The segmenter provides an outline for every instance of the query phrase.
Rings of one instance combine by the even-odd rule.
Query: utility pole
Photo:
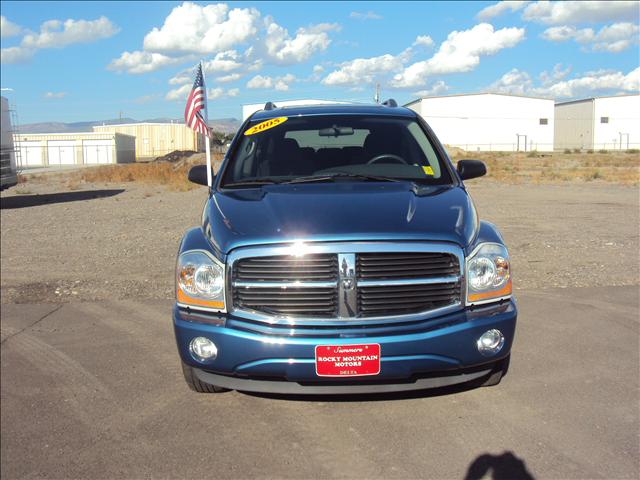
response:
[[[380,102],[380,84],[378,83],[376,83],[376,91],[374,101],[375,99],[375,103],[379,104]]]
[[[119,112],[119,119],[120,123],[122,122],[122,118],[123,112],[121,109]]]

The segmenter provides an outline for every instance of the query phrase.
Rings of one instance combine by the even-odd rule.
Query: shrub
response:
[[[602,149],[598,150],[598,153],[603,154],[607,154],[608,152],[608,150]]]
[[[579,148],[574,148],[573,151],[573,153],[581,153],[581,149]]]
[[[565,148],[563,153],[567,154],[571,153],[571,150],[567,148]]]
[[[592,149],[588,149],[587,152],[587,154],[593,154],[594,152],[594,150]]]

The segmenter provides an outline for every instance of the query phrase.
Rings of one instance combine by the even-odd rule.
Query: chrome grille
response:
[[[234,270],[235,279],[242,281],[280,281],[284,282],[305,281],[337,281],[337,256],[329,254],[313,254],[299,257],[293,256],[274,256],[247,258],[240,260]]]
[[[376,316],[398,315],[416,313],[437,309],[456,303],[460,297],[460,282],[421,285],[370,286],[358,288],[358,310],[363,317]]]
[[[457,247],[445,244],[355,242],[351,243],[323,243],[300,245],[243,248],[232,252],[229,257],[230,300],[236,314],[249,320],[265,322],[274,325],[344,325],[347,319],[349,325],[359,325],[420,320],[452,311],[461,306],[463,294],[463,252]]]
[[[307,317],[311,316],[320,318],[335,317],[337,311],[336,288],[288,288],[284,290],[280,288],[254,288],[247,287],[234,289],[234,303],[238,308],[260,311],[275,315],[297,315]]]
[[[459,274],[458,258],[451,254],[436,252],[379,253],[374,251],[373,253],[362,253],[357,256],[357,275],[358,279],[424,278],[454,276]]]

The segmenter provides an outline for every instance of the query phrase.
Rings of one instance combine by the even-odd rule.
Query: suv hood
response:
[[[382,241],[411,240],[452,242],[464,248],[470,244],[477,234],[478,220],[474,205],[466,191],[460,187],[422,187],[418,191],[410,182],[386,183],[346,183],[291,185],[272,185],[256,189],[215,192],[205,207],[203,229],[216,249],[224,255],[238,247],[290,242],[295,240],[316,241]]]

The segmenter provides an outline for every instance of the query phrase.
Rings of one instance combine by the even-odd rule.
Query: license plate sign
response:
[[[381,349],[379,344],[363,344],[361,345],[319,345],[315,347],[315,358],[316,372],[318,376],[335,377],[347,377],[376,375],[380,373],[380,365]]]

